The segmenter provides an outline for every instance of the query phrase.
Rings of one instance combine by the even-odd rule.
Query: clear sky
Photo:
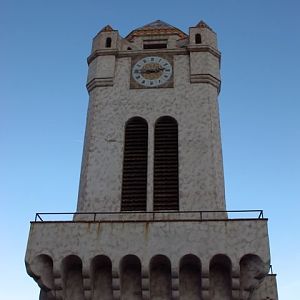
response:
[[[273,270],[277,273],[280,300],[298,299],[300,283],[299,275],[300,261],[299,216],[300,212],[299,189],[300,175],[300,99],[299,95],[300,45],[300,0],[187,0],[183,1],[171,0],[134,1],[66,0],[0,0],[0,32],[1,36],[0,61],[1,103],[0,132],[2,144],[0,148],[1,169],[0,176],[1,221],[0,232],[1,298],[8,300],[29,300],[38,299],[38,287],[25,271],[24,258],[29,228],[29,221],[33,220],[35,212],[74,212],[76,205],[88,96],[85,87],[87,69],[86,58],[90,52],[92,37],[108,23],[123,36],[135,28],[155,20],[160,19],[187,32],[189,27],[195,25],[202,19],[217,32],[222,58],[222,88],[219,99],[220,105],[227,209],[263,209],[268,218]]]

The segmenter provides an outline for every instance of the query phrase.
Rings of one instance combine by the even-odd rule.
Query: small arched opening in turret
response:
[[[111,37],[107,37],[106,39],[105,46],[107,48],[111,48],[112,41]]]
[[[170,261],[166,256],[162,255],[156,255],[151,259],[150,264],[150,299],[157,299],[172,300],[172,294],[171,271],[171,265]]]
[[[209,273],[209,291],[211,300],[216,300],[220,299],[225,300],[232,300],[232,281],[231,276],[232,268],[232,264],[230,260],[226,255],[218,254],[213,257],[210,262]]]
[[[127,255],[123,257],[120,263],[120,277],[121,299],[123,300],[142,300],[142,285],[141,264],[140,259],[134,255]]]
[[[197,44],[201,44],[202,42],[202,38],[200,33],[197,33],[195,36],[195,43]]]
[[[179,292],[181,300],[202,300],[201,293],[201,264],[200,259],[196,256],[192,254],[189,254],[182,257],[180,261],[179,272]]]
[[[112,283],[112,265],[111,261],[107,256],[103,255],[99,255],[94,257],[91,263],[91,270],[92,292],[92,300],[100,300],[98,299],[113,300]]]

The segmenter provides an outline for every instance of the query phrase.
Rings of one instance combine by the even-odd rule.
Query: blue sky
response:
[[[75,211],[76,205],[88,95],[85,88],[87,69],[86,58],[89,54],[93,36],[105,25],[110,24],[124,36],[133,29],[155,20],[161,19],[185,31],[202,19],[216,31],[222,56],[222,89],[219,97],[221,120],[227,209],[264,209],[265,216],[269,218],[269,229],[273,269],[277,274],[280,299],[284,300],[295,299],[300,285],[298,270],[300,266],[299,212],[300,152],[299,85],[300,55],[300,2],[296,0],[234,0],[138,1],[54,0],[50,1],[36,0],[21,1],[11,0],[0,0],[0,32],[1,36],[0,77],[1,82],[0,97],[1,104],[0,135],[2,142],[0,150],[1,167],[0,178],[1,182],[0,195],[2,210],[0,232],[2,242],[0,247],[2,295],[3,299],[16,300],[21,298],[25,300],[38,299],[38,288],[32,279],[25,274],[24,257],[30,222],[37,211],[52,212]]]

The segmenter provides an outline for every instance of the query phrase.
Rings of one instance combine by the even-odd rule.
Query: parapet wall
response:
[[[204,299],[210,299],[212,276],[225,268],[226,273],[229,277],[228,293],[232,293],[233,297],[227,299],[238,299],[242,288],[248,289],[258,285],[268,272],[270,259],[266,219],[221,220],[186,221],[182,220],[164,221],[134,221],[130,220],[116,221],[32,222],[26,256],[26,262],[28,273],[36,279],[43,290],[50,290],[56,293],[55,299],[66,299],[67,280],[74,270],[78,270],[82,280],[82,290],[86,299],[90,299],[91,295],[95,292],[95,279],[94,270],[103,265],[110,266],[112,282],[111,289],[115,299],[119,298],[126,276],[122,275],[128,268],[122,267],[127,260],[129,266],[139,266],[133,270],[139,270],[143,298],[148,299],[151,292],[151,275],[156,261],[159,266],[165,266],[170,278],[170,290],[175,300],[179,295],[181,270],[184,270],[182,262],[189,264],[198,265],[198,272],[201,279],[201,293]],[[109,263],[103,263],[103,259]]]

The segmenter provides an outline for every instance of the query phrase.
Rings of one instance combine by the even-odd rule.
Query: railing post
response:
[[[260,213],[258,217],[259,219],[264,218],[263,215],[263,210],[260,210]]]
[[[43,222],[43,220],[40,215],[39,213],[36,213],[35,221],[36,223],[38,218],[41,222]]]

